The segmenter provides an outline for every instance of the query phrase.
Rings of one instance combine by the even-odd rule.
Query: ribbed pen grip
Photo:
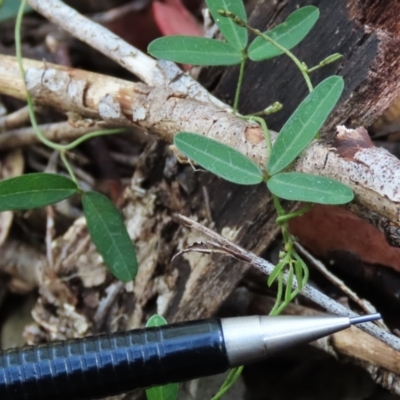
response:
[[[3,351],[0,355],[0,400],[64,400],[94,399],[122,393],[138,388],[192,379],[225,371],[229,367],[219,319],[176,324],[121,333],[91,337]]]

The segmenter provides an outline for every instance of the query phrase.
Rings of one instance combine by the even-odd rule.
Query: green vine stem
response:
[[[279,315],[286,307],[301,291],[308,279],[309,272],[304,262],[297,253],[294,247],[294,240],[288,230],[288,223],[289,219],[302,215],[309,210],[312,205],[307,204],[305,207],[295,212],[287,214],[280,202],[278,197],[272,194],[274,204],[278,214],[277,222],[281,227],[282,234],[285,244],[285,252],[282,252],[283,257],[278,265],[280,265],[280,270],[277,276],[278,287],[274,305],[269,314],[271,316]],[[285,296],[284,300],[282,301],[284,290],[283,291],[284,283],[283,285],[285,275],[293,274],[293,270],[297,261],[301,267],[301,274],[296,272],[296,277],[298,284],[296,289],[290,293],[290,297]],[[242,371],[243,367],[232,369],[219,391],[211,400],[218,400],[229,390],[239,377]],[[285,266],[289,266],[289,272],[284,272]],[[291,289],[291,286],[286,288],[286,292]],[[245,119],[250,119],[255,117],[249,116]],[[265,123],[264,119],[260,118]]]
[[[300,210],[287,215],[279,200],[274,194],[273,197],[274,204],[278,214],[279,224],[281,228],[285,244],[285,250],[286,252],[281,263],[282,268],[277,276],[278,284],[278,288],[274,306],[268,315],[273,316],[279,315],[290,302],[298,295],[308,279],[308,270],[305,265],[304,262],[297,253],[293,245],[293,238],[288,231],[288,220],[302,214],[309,209],[308,205]],[[303,274],[302,279],[298,281],[298,286],[290,295],[289,299],[285,299],[282,303],[283,291],[283,284],[285,273],[282,271],[287,264],[291,269],[295,261],[301,262]],[[242,372],[243,367],[237,367],[239,368],[232,369],[219,391],[211,400],[218,400],[228,391],[237,380]],[[245,118],[251,119],[253,117],[250,116]],[[265,123],[264,119],[260,118]]]
[[[284,301],[280,306],[276,308],[274,316],[275,315],[279,315],[294,298],[300,293],[302,289],[305,285],[308,280],[309,276],[309,272],[303,261],[303,260],[300,259],[303,265],[304,265],[303,270],[304,275],[301,281],[297,280],[298,286],[292,293],[288,301]],[[293,256],[296,256],[300,258],[296,252],[293,252]],[[282,280],[284,279],[283,278],[285,274],[282,274]],[[271,312],[270,315],[272,315]]]
[[[270,115],[279,111],[283,108],[283,104],[278,101],[275,101],[275,102],[263,110],[258,112],[253,113],[252,116],[265,116]]]
[[[342,58],[343,56],[343,55],[339,53],[336,53],[329,56],[323,60],[317,65],[311,68],[308,68],[307,72],[309,74],[321,68],[338,60]]]
[[[23,15],[27,2],[27,0],[22,0],[17,16],[16,20],[15,29],[15,36],[16,56],[20,72],[23,78],[24,83],[25,81],[25,71],[23,65],[22,56],[21,33],[20,35],[21,30]],[[63,145],[59,145],[50,141],[43,135],[38,126],[34,113],[34,107],[33,100],[30,94],[26,88],[26,94],[30,119],[33,128],[36,134],[42,143],[54,150],[62,151],[65,147]]]
[[[26,95],[30,120],[36,135],[43,144],[52,149],[60,152],[60,156],[71,178],[78,186],[78,182],[71,166],[66,156],[66,151],[71,150],[85,141],[92,138],[104,135],[115,134],[125,131],[125,129],[123,128],[103,130],[87,133],[69,144],[64,145],[55,143],[47,139],[43,134],[38,126],[34,111],[34,103],[32,97],[26,87]],[[21,40],[21,29],[24,10],[27,4],[27,0],[22,0],[17,15],[15,27],[15,36],[16,56],[19,69],[25,83],[25,71],[23,63]]]
[[[277,221],[280,217],[285,217],[286,213],[280,202],[278,197],[271,193],[276,210],[277,210],[278,217]],[[282,234],[285,244],[288,244],[290,241],[290,236],[288,232],[287,219],[286,220],[284,219],[282,223],[279,224],[281,227]]]
[[[291,213],[279,216],[276,220],[277,224],[281,225],[282,223],[287,221],[292,218],[298,217],[304,214],[312,208],[313,204],[310,203],[308,204],[299,210]]]
[[[276,296],[275,303],[271,311],[270,311],[269,315],[274,316],[279,315],[279,306],[281,302],[283,291],[283,272],[280,272],[278,276],[278,288]]]
[[[294,54],[271,38],[257,29],[252,27],[234,13],[224,10],[218,10],[219,14],[222,16],[230,18],[238,25],[246,28],[253,33],[258,36],[262,38],[273,45],[285,54],[290,58],[291,58],[302,74],[305,81],[310,92],[314,89],[310,79],[307,66],[298,59]]]
[[[269,159],[271,154],[272,146],[269,130],[265,121],[263,118],[252,115],[248,115],[250,116],[242,116],[243,119],[249,121],[254,121],[258,122],[261,126],[263,131],[264,136],[266,145],[266,151],[267,159]]]
[[[127,130],[124,128],[117,128],[115,129],[101,130],[93,132],[88,133],[84,135],[72,142],[66,145],[63,145],[63,149],[66,150],[71,150],[79,145],[83,142],[87,140],[95,137],[114,134],[118,134],[123,132]]]
[[[218,392],[215,396],[213,396],[211,400],[217,400],[221,398],[236,382],[240,376],[243,370],[243,366],[242,366],[231,369],[228,375],[223,384]]]
[[[66,150],[64,149],[60,151],[60,156],[71,178],[78,187],[79,187],[78,181],[73,170],[73,169],[66,156]]]
[[[241,62],[240,65],[239,75],[236,89],[234,103],[233,107],[233,111],[236,113],[238,111],[238,107],[241,89],[243,81],[244,74],[244,70],[247,56],[245,52],[243,52],[243,57]]]
[[[309,272],[307,267],[302,259],[297,253],[294,247],[294,239],[289,231],[288,221],[292,218],[298,217],[308,211],[312,206],[312,204],[308,204],[300,210],[290,213],[286,213],[278,197],[272,194],[274,204],[278,214],[276,222],[280,225],[285,247],[281,257],[280,265],[289,266],[289,270],[293,267],[296,271],[296,263],[299,263],[299,269],[296,273],[296,278],[298,281],[298,287],[291,293],[289,299],[285,295],[285,300],[281,303],[283,290],[282,285],[284,274],[282,267],[278,276],[278,292],[275,304],[273,308],[274,315],[278,315],[301,291],[308,279]]]

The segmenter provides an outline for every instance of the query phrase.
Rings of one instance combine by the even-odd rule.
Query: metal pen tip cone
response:
[[[381,315],[378,313],[374,314],[373,314],[362,316],[354,317],[350,318],[350,322],[352,325],[357,324],[368,322],[376,320],[381,319]]]

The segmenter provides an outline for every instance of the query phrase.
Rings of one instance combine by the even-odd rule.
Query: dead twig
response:
[[[93,321],[98,330],[104,321],[107,313],[112,305],[116,300],[118,296],[124,287],[124,283],[120,281],[111,284],[105,291],[106,295],[103,297],[93,318]]]
[[[81,137],[87,133],[93,132],[100,129],[104,129],[104,125],[100,127],[96,125],[89,127],[74,128],[67,122],[61,122],[57,123],[52,123],[39,125],[39,128],[45,137],[49,140],[56,142],[62,141],[64,140],[71,141],[77,138]],[[32,127],[27,127],[11,130],[0,134],[0,148],[5,150],[27,146],[34,144],[40,143],[40,141]],[[1,128],[1,120],[0,122],[0,130]]]
[[[353,301],[367,314],[372,313],[372,314],[378,312],[369,302],[364,299],[359,298],[357,294],[353,291],[340,279],[330,272],[322,262],[316,258],[309,252],[299,243],[295,241],[295,245],[299,252],[308,258],[309,261],[329,280],[341,290]],[[388,330],[386,326],[383,322],[378,320],[379,321],[374,322],[383,329]]]
[[[231,108],[213,96],[197,82],[185,73],[173,63],[155,60],[129,44],[109,30],[85,17],[59,0],[29,0],[29,5],[38,12],[61,28],[113,60],[151,86],[167,86],[181,94],[185,94],[199,101],[212,103],[223,109],[229,109]]]
[[[188,227],[195,229],[212,239],[207,243],[215,248],[219,249],[241,261],[243,261],[260,270],[267,275],[271,274],[275,267],[273,264],[257,256],[253,253],[249,252],[213,231],[197,222],[190,219],[182,215],[177,215],[177,218]],[[332,314],[341,315],[352,317],[358,316],[358,314],[343,306],[309,285],[305,285],[301,293],[303,296],[311,300]],[[359,326],[359,328],[396,350],[400,352],[400,339],[386,331],[381,329],[372,323],[367,323]],[[298,287],[297,281],[294,278],[293,289]],[[286,276],[283,281],[286,283]]]
[[[12,129],[22,126],[30,121],[29,116],[28,107],[26,106],[14,112],[1,117],[0,118],[0,132],[6,131]],[[41,108],[39,107],[35,107],[35,112],[40,112]],[[4,133],[3,133],[0,137],[2,140]],[[0,143],[0,149],[2,146]]]
[[[106,11],[97,13],[92,16],[92,20],[99,23],[104,24],[116,21],[117,20],[132,12],[140,12],[150,5],[150,0],[136,0],[130,2]]]

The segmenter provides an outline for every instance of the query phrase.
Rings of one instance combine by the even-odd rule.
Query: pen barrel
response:
[[[0,355],[0,400],[6,400],[71,400],[95,399],[123,393],[134,389],[188,380],[226,371],[229,367],[220,320],[209,320],[175,324],[126,332],[72,340],[3,351]]]

